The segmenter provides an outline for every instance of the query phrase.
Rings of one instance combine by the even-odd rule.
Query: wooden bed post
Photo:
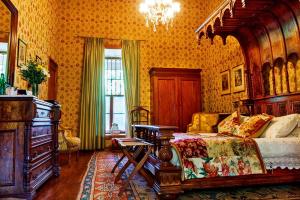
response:
[[[171,126],[162,126],[140,125],[133,125],[137,137],[146,140],[146,141],[154,144],[155,153],[154,155],[155,162],[151,162],[151,160],[149,160],[145,167],[150,172],[151,172],[154,178],[154,183],[153,187],[160,199],[176,199],[179,194],[183,193],[181,186],[181,174],[182,170],[181,167],[176,167],[170,162],[172,158],[172,153],[171,149],[170,140],[174,138],[173,134],[177,127]]]
[[[159,149],[158,156],[160,162],[155,166],[156,170],[154,183],[153,187],[160,199],[176,199],[180,193],[184,193],[181,187],[181,175],[182,169],[175,166],[170,162],[173,156],[172,154],[170,142],[171,139],[174,139],[173,132],[174,134],[174,128],[162,127],[158,133],[158,139],[161,143],[161,148]]]

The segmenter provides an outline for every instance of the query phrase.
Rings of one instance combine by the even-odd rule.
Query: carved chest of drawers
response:
[[[40,187],[44,182],[52,176],[59,176],[58,153],[58,127],[60,116],[60,105],[55,102],[49,102],[43,101],[31,96],[0,96],[0,183],[0,197],[22,197],[30,200],[34,197],[36,189]]]

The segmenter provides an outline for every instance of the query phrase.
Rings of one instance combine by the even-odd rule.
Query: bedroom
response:
[[[10,9],[11,19],[3,17],[4,23],[0,22],[0,29],[6,27],[5,22],[11,22],[10,29],[17,29],[9,38],[13,45],[10,49],[11,59],[8,72],[10,84],[16,88],[27,90],[32,90],[20,74],[19,61],[34,60],[38,57],[47,66],[54,66],[51,74],[48,82],[43,82],[39,87],[39,99],[55,99],[61,106],[61,125],[72,128],[72,132],[74,136],[80,137],[80,125],[83,118],[82,109],[82,94],[87,94],[89,89],[82,89],[84,73],[85,38],[90,37],[104,39],[103,43],[105,49],[121,49],[123,44],[120,40],[137,40],[140,46],[140,58],[138,70],[139,88],[139,104],[152,112],[153,104],[151,82],[149,71],[153,68],[171,68],[201,69],[200,90],[200,101],[196,100],[202,108],[191,109],[191,113],[201,112],[231,113],[235,110],[232,103],[236,101],[248,99],[252,97],[259,99],[267,89],[262,87],[263,78],[251,82],[257,93],[250,93],[247,75],[244,87],[240,92],[228,91],[221,91],[221,73],[228,71],[230,77],[232,71],[238,66],[254,63],[262,67],[268,61],[273,64],[277,58],[289,58],[293,59],[293,55],[284,50],[290,47],[299,53],[299,40],[293,33],[298,33],[298,20],[291,21],[289,29],[291,33],[287,39],[278,38],[278,42],[271,41],[271,45],[264,45],[261,51],[250,50],[251,60],[244,59],[250,57],[245,54],[238,40],[232,36],[227,36],[225,46],[220,36],[215,36],[212,43],[210,38],[213,34],[212,29],[207,29],[208,38],[204,37],[199,38],[195,31],[210,15],[216,11],[223,1],[219,0],[210,1],[184,0],[177,0],[180,4],[180,10],[174,18],[173,25],[167,31],[165,26],[159,25],[155,33],[152,25],[148,28],[145,24],[145,17],[139,10],[140,0],[117,1],[101,0],[68,1],[64,0],[43,0],[39,1],[1,0],[1,3],[8,2],[16,9]],[[68,154],[62,153],[59,162],[61,166],[61,175],[56,179],[47,180],[37,191],[35,199],[43,199],[43,197],[62,199],[76,199],[80,189],[80,185],[92,154],[81,151],[77,162],[75,152],[68,163]],[[67,187],[64,183],[72,173],[78,173],[75,182],[70,182],[70,196],[63,196],[60,187]],[[290,0],[294,13],[289,13],[278,19],[274,13],[276,21],[291,19],[290,15],[298,16],[299,2]],[[10,160],[3,157],[1,162],[13,168],[24,164],[20,161],[15,162],[16,158]],[[99,145],[103,147],[104,140],[109,150],[111,145],[111,135],[102,137]],[[5,104],[1,104],[1,117],[11,117],[6,112],[11,112]],[[0,135],[2,143],[11,140],[11,132],[4,132]],[[278,85],[276,80],[283,80],[278,74],[274,78],[274,87],[271,94],[282,94],[276,90]],[[271,20],[269,29],[274,30],[269,38],[274,37],[278,32],[272,20],[266,17],[266,21]],[[282,108],[287,114],[300,112],[293,110],[291,104]],[[1,119],[1,130],[12,129],[12,127],[7,127],[7,119]],[[25,59],[18,55],[21,45],[25,48]],[[3,171],[8,174],[4,182],[12,178],[14,170]],[[258,1],[237,1],[240,7],[244,2],[247,10],[247,5]],[[190,113],[181,127],[192,121],[192,117]],[[273,1],[264,0],[262,4],[269,8]],[[1,7],[1,15],[1,17],[10,12],[2,12],[11,6]],[[289,91],[295,99],[299,98],[296,92]],[[233,85],[233,78],[228,78],[228,85]],[[14,16],[15,10],[19,15],[16,23]],[[243,38],[245,43],[249,42],[251,36]],[[260,111],[269,113],[263,105]],[[10,186],[5,186],[1,192],[7,191]],[[57,77],[55,84],[51,86],[53,78]],[[274,115],[285,115],[275,111]],[[111,125],[113,120],[104,121]],[[18,192],[10,192],[19,194],[22,189],[18,188]],[[165,119],[172,118],[167,113]],[[284,13],[284,7],[278,10]],[[3,30],[5,35],[10,30]],[[264,35],[262,30],[257,35]],[[17,180],[18,183],[23,184],[22,180]],[[81,146],[81,150],[89,148]],[[55,184],[60,178],[62,182]],[[18,149],[9,148],[14,152]],[[178,125],[176,124],[160,124],[164,125]],[[283,93],[285,87],[281,86]],[[244,74],[249,74],[246,69]],[[17,126],[13,122],[11,126]],[[97,146],[90,149],[98,149]],[[253,14],[245,13],[249,16]],[[299,177],[299,173],[295,177]]]

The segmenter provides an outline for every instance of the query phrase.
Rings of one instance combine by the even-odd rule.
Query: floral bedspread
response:
[[[183,169],[183,180],[198,178],[225,176],[234,176],[266,173],[265,167],[263,163],[262,158],[256,143],[253,139],[247,139],[232,137],[205,137],[201,138],[194,138],[173,140],[171,143],[180,158],[181,165]]]

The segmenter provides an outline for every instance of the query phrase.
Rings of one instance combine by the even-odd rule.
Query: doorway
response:
[[[48,81],[48,99],[51,100],[56,100],[57,96],[57,74],[58,66],[56,62],[52,59],[50,57],[49,62],[49,71],[50,77]]]

